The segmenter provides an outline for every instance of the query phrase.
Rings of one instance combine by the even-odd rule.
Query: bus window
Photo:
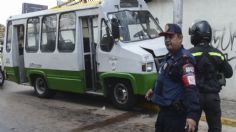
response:
[[[60,15],[59,28],[59,35],[58,50],[61,52],[72,52],[74,50],[75,46],[75,36],[76,20],[75,13],[73,12],[69,12],[71,13],[64,13]]]
[[[102,24],[101,29],[102,27],[101,33],[101,37],[100,46],[103,51],[107,52],[111,51],[112,48],[114,44],[113,42],[113,38],[112,38],[108,27],[104,19],[102,20]]]
[[[56,33],[57,23],[57,19],[56,15],[51,15],[49,16],[44,16],[42,22],[42,35],[40,48],[42,52],[53,52],[55,50],[56,40]]]
[[[17,28],[17,35],[18,41],[19,55],[23,55],[24,51],[24,25],[18,25]]]
[[[27,27],[27,38],[26,47],[25,47],[27,52],[37,52],[38,48],[39,40],[39,31],[40,25],[39,18],[30,18],[29,20],[28,18]]]
[[[6,49],[7,52],[10,52],[11,48],[12,34],[12,22],[8,22],[7,27],[7,36]]]
[[[159,33],[162,31],[158,24],[157,24],[155,19],[153,17],[150,12],[146,11],[133,11],[123,10],[125,11],[121,11],[113,13],[108,14],[108,17],[111,22],[115,18],[118,20],[120,37],[120,41],[128,43],[128,42],[139,41],[150,39],[153,39],[159,37]]]

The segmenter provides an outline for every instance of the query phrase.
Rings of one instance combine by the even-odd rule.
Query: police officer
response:
[[[193,26],[189,28],[189,35],[191,35],[191,42],[194,46],[194,47],[190,49],[190,50],[195,58],[197,63],[196,66],[196,74],[197,86],[199,89],[200,95],[200,99],[201,111],[202,113],[202,109],[205,112],[206,118],[209,128],[208,132],[221,132],[221,115],[220,100],[219,93],[221,89],[221,86],[225,84],[225,81],[224,76],[225,78],[229,78],[232,76],[233,72],[232,68],[225,58],[223,54],[218,50],[217,49],[210,46],[209,43],[211,42],[212,36],[212,31],[211,27],[207,21],[201,20],[202,21],[198,21],[192,25]],[[199,119],[200,119],[201,113],[199,115]]]
[[[155,128],[156,132],[184,132],[186,131],[191,132],[195,132],[196,123],[199,111],[199,100],[196,86],[194,69],[194,65],[195,61],[191,53],[184,49],[182,45],[182,37],[183,39],[181,28],[176,24],[166,24],[165,28],[165,32],[161,32],[160,35],[165,37],[165,45],[169,52],[166,56],[160,67],[158,77],[154,88],[148,90],[145,97],[161,107],[161,108],[156,121]]]

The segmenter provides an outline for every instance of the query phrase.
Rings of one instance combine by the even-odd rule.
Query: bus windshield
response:
[[[157,24],[155,20],[150,13],[151,12],[145,11],[132,11],[124,10],[126,11],[121,11],[113,13],[109,13],[108,16],[109,21],[112,21],[112,19],[117,19],[119,27],[120,38],[119,39],[120,41],[125,42],[139,41],[144,40],[151,39],[159,37],[159,33],[162,31],[158,24]]]

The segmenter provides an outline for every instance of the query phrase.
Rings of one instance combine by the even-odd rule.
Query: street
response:
[[[154,132],[154,125],[156,118],[157,114],[149,112],[140,108],[138,108],[133,111],[128,111],[130,112],[119,110],[114,108],[109,101],[105,98],[96,96],[75,94],[65,93],[58,93],[54,98],[50,99],[41,99],[35,96],[33,92],[33,88],[28,86],[18,85],[12,82],[6,81],[3,89],[0,89],[0,132],[79,132],[83,131],[98,132],[109,132],[113,131],[124,132]],[[236,128],[227,126],[223,126],[223,132],[232,132],[236,131]],[[206,123],[201,121],[200,124],[200,132],[207,132],[207,127]]]

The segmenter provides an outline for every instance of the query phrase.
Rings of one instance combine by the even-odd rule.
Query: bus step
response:
[[[87,91],[84,93],[90,94],[103,96],[105,94],[101,92],[96,91],[98,92],[94,91],[90,90],[92,91]]]

